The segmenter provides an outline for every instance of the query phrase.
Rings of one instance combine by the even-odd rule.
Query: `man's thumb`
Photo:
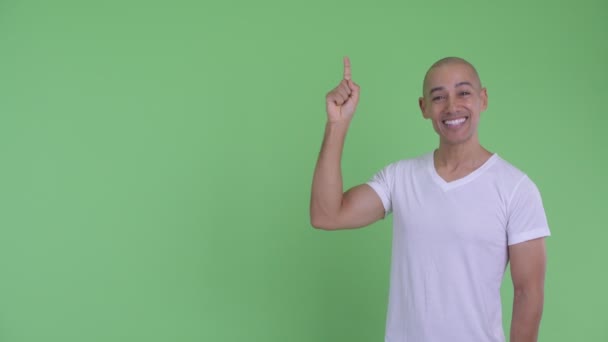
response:
[[[358,100],[360,91],[360,87],[356,83],[351,80],[347,80],[348,84],[348,85],[351,90],[352,91],[351,96],[354,100]]]

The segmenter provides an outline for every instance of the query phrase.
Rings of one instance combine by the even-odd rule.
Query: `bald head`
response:
[[[481,82],[478,74],[474,66],[470,63],[464,59],[457,57],[446,57],[435,62],[429,69],[426,73],[424,78],[423,85],[423,96],[429,95],[426,94],[429,84],[429,80],[431,75],[435,70],[445,66],[456,65],[463,65],[470,69],[473,75],[475,84],[474,85],[477,89],[481,88]]]

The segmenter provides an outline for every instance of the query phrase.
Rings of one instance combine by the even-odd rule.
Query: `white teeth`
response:
[[[447,125],[457,125],[462,123],[466,121],[466,118],[458,118],[460,119],[446,120],[443,122]]]

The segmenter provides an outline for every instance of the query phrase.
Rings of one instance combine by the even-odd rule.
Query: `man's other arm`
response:
[[[538,338],[538,333],[543,309],[544,297],[544,285],[546,265],[546,251],[544,238],[539,238],[509,246],[510,267],[514,290],[514,296],[510,337],[510,342],[536,342]]]

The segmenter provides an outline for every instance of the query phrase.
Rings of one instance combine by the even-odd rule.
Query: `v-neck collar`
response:
[[[448,182],[443,179],[437,172],[434,161],[434,152],[430,152],[427,157],[428,159],[427,163],[429,171],[434,182],[444,191],[448,191],[471,182],[493,165],[499,157],[495,152],[479,167],[472,172],[465,176],[461,178]]]

